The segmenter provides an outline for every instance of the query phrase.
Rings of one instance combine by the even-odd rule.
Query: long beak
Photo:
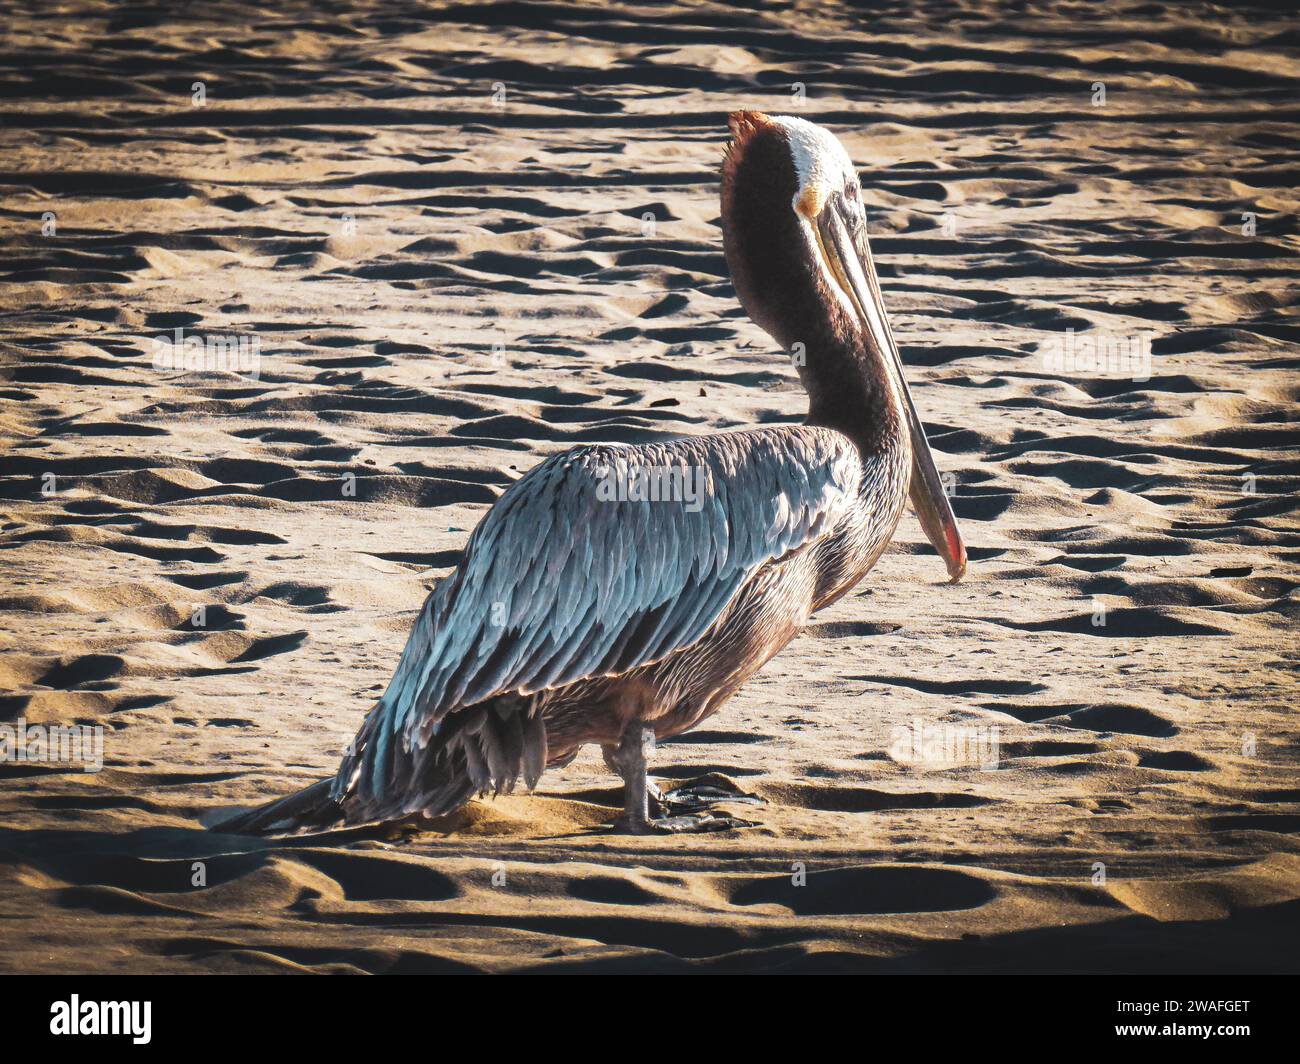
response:
[[[864,329],[875,344],[893,375],[896,387],[901,397],[912,445],[913,466],[910,484],[910,499],[926,536],[945,563],[951,582],[958,582],[966,571],[967,558],[963,540],[910,393],[900,355],[887,319],[877,277],[864,235],[859,246],[850,233],[845,221],[847,210],[839,194],[828,198],[813,225],[820,249],[829,268],[855,307]]]

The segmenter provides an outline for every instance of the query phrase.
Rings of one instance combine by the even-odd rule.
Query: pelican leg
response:
[[[654,748],[654,731],[639,723],[633,723],[624,733],[617,747],[603,747],[606,762],[621,776],[624,782],[624,812],[613,825],[615,831],[631,834],[645,834],[658,833],[649,816],[650,781],[648,777],[647,758]]]
[[[657,814],[663,814],[667,809],[667,804],[664,793],[654,780],[649,778],[647,769],[646,783],[647,801],[647,813],[652,811]],[[620,746],[616,745],[605,745],[601,748],[605,763],[610,770],[621,777],[625,777],[622,765],[625,758],[619,754]],[[653,750],[654,739],[653,732],[650,732],[650,750]]]
[[[636,723],[627,729],[617,746],[605,746],[603,751],[607,764],[624,779],[624,812],[613,824],[613,831],[635,835],[707,832],[752,826],[751,822],[703,811],[685,814],[649,817],[652,802],[657,813],[668,812],[685,807],[698,811],[715,801],[725,801],[732,796],[723,797],[716,791],[705,800],[692,804],[664,795],[648,776],[647,761],[655,746],[655,736],[652,728]]]

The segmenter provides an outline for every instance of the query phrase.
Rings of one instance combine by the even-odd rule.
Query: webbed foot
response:
[[[743,791],[732,781],[720,773],[710,773],[663,794],[647,774],[647,755],[654,750],[654,731],[646,725],[635,723],[626,730],[617,746],[604,746],[605,761],[624,779],[624,811],[610,829],[615,833],[642,835],[710,832],[754,826],[752,822],[711,811],[712,806],[724,803],[762,804],[763,799]]]
[[[659,835],[716,832],[754,826],[752,822],[728,816],[705,812],[692,814],[674,815],[638,820],[630,819],[625,815],[618,818],[611,827],[611,833],[635,835]]]
[[[764,799],[744,791],[726,776],[716,772],[707,774],[680,786],[662,795],[662,801],[668,813],[694,813],[719,804],[740,804],[757,805],[766,804]]]

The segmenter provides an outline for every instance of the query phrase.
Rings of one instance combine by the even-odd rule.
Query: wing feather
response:
[[[473,532],[458,570],[433,590],[388,688],[362,733],[368,741],[345,760],[334,789],[340,798],[355,784],[374,798],[397,776],[391,763],[399,748],[409,756],[436,736],[445,717],[511,693],[523,695],[603,675],[621,674],[681,650],[698,640],[719,617],[740,588],[765,565],[833,529],[855,503],[863,470],[857,453],[843,435],[809,427],[785,427],[635,446],[592,444],[550,458],[511,486]],[[487,780],[499,789],[510,772],[538,776],[539,721],[512,719],[459,728],[468,771],[477,787]],[[701,498],[637,501],[608,497],[610,483],[628,485],[646,470],[672,470],[691,487],[703,483]],[[517,714],[524,701],[506,699]]]

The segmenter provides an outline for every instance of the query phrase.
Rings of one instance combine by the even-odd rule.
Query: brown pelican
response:
[[[363,724],[334,778],[227,822],[222,831],[280,831],[443,815],[478,795],[512,790],[520,776],[531,790],[547,767],[567,764],[585,744],[598,743],[624,783],[624,810],[616,826],[631,833],[725,827],[736,822],[705,814],[651,817],[650,802],[660,805],[646,766],[655,741],[685,732],[716,712],[741,685],[794,638],[813,613],[842,597],[870,570],[891,539],[909,494],[922,527],[956,582],[966,570],[964,546],[908,389],[868,245],[859,180],[846,150],[830,132],[799,118],[733,113],[720,186],[725,254],[738,296],[752,318],[795,358],[810,404],[804,424],[748,430],[641,445],[586,445],[552,456],[511,486],[475,527],[459,565],[427,597],[389,686]]]

